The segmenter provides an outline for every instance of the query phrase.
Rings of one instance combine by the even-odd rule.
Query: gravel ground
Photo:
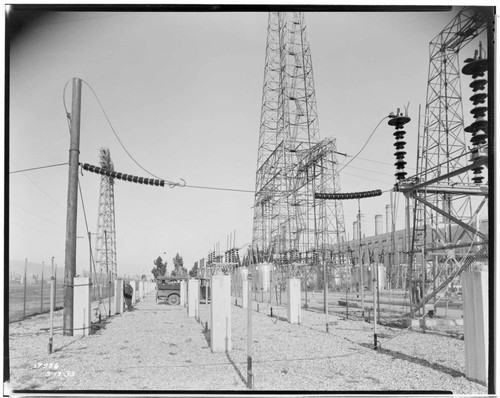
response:
[[[55,313],[54,353],[47,353],[49,317],[45,314],[9,325],[10,382],[6,391],[31,390],[143,390],[168,391],[246,390],[247,336],[247,310],[232,305],[232,353],[212,353],[203,329],[206,319],[204,304],[200,305],[200,322],[188,317],[186,308],[155,303],[154,295],[149,295],[134,310],[111,318],[104,328],[85,338],[62,336],[62,310]],[[273,308],[274,317],[270,318],[268,304],[259,304],[259,312],[254,312],[252,329],[254,390],[334,391],[410,391],[437,390],[470,395],[487,394],[486,387],[465,379],[464,342],[450,337],[409,331],[399,335],[400,330],[380,326],[378,331],[383,347],[381,353],[373,350],[373,325],[361,321],[345,320],[333,315],[328,316],[330,333],[325,333],[325,315],[310,311],[302,311],[301,325],[291,324],[276,317],[287,317],[285,308]]]

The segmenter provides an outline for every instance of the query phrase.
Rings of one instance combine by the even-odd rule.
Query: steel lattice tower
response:
[[[116,247],[115,215],[114,196],[114,178],[103,175],[101,177],[97,226],[96,249],[96,262],[98,272],[105,273],[110,273],[113,280],[117,274]],[[105,170],[114,171],[114,166],[111,157],[110,152],[108,148],[100,148],[100,167]]]
[[[416,177],[405,180],[400,186],[400,190],[410,199],[414,199],[413,214],[413,229],[411,234],[408,278],[412,279],[412,274],[417,272],[416,266],[420,267],[419,272],[425,274],[427,266],[438,261],[443,264],[465,247],[464,240],[470,242],[478,238],[487,239],[473,225],[477,216],[487,200],[487,186],[469,183],[471,152],[468,148],[469,144],[464,129],[464,121],[461,84],[461,70],[464,64],[459,60],[460,50],[485,30],[486,26],[485,16],[478,7],[464,7],[458,14],[430,43],[430,57],[425,114],[423,124],[423,133],[419,134]],[[484,197],[479,202],[472,197],[479,198]]]
[[[267,41],[256,179],[253,234],[253,250],[259,261],[272,261],[288,274],[292,274],[303,265],[317,265],[322,253],[326,253],[324,258],[332,260],[331,254],[340,252],[339,244],[345,241],[345,229],[341,202],[315,200],[314,195],[316,191],[336,193],[340,191],[335,152],[335,142],[331,140],[320,140],[310,47],[307,38],[303,13],[269,13]]]

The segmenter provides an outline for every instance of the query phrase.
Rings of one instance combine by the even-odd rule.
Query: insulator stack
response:
[[[403,113],[400,113],[400,109],[398,107],[396,114],[391,113],[389,116],[390,119],[388,123],[390,126],[394,126],[396,130],[393,134],[396,140],[394,144],[396,152],[394,154],[396,158],[396,162],[394,164],[396,167],[396,171],[395,175],[398,180],[404,180],[407,174],[404,170],[407,163],[405,160],[405,156],[407,152],[404,150],[406,143],[404,140],[404,138],[406,131],[402,130],[407,123],[411,120],[407,115],[403,116]]]
[[[315,198],[318,199],[340,200],[357,199],[367,198],[381,195],[383,191],[379,190],[365,191],[361,192],[343,193],[323,193],[315,192]]]
[[[116,179],[120,179],[125,181],[137,183],[141,184],[158,186],[165,187],[165,180],[152,179],[130,175],[103,168],[86,163],[80,164],[84,170]]]
[[[480,152],[480,147],[487,144],[487,135],[488,123],[486,116],[488,109],[486,105],[487,94],[483,92],[486,88],[487,80],[483,78],[488,67],[488,59],[482,57],[482,46],[479,42],[479,50],[475,50],[474,58],[469,58],[464,61],[466,65],[462,69],[463,74],[472,76],[473,82],[469,85],[475,94],[469,97],[474,107],[470,112],[475,120],[471,125],[467,126],[464,131],[472,134],[470,141],[473,145],[471,161],[476,160]],[[474,175],[472,179],[474,183],[481,184],[484,178],[482,175],[483,166],[479,166],[472,169]]]

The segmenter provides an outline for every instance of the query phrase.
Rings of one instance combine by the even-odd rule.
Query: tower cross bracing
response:
[[[332,252],[339,253],[338,244],[345,241],[345,229],[341,201],[319,201],[314,198],[315,191],[336,193],[340,191],[340,183],[338,178],[335,140],[320,140],[310,45],[307,40],[305,19],[302,13],[269,13],[258,153],[255,194],[254,219],[252,244],[259,261],[271,261],[281,266],[282,271],[290,273],[304,265],[316,266],[321,259],[333,260]]]
[[[414,200],[413,223],[409,253],[409,284],[414,283],[412,278],[428,278],[431,269],[435,275],[433,293],[426,299],[431,299],[443,287],[459,274],[463,269],[476,261],[488,259],[488,238],[477,228],[479,213],[488,201],[488,183],[470,183],[470,171],[487,162],[487,156],[472,156],[474,152],[465,134],[461,82],[464,76],[461,72],[464,63],[460,60],[461,50],[486,30],[486,14],[478,7],[463,7],[451,21],[430,43],[429,49],[430,55],[426,105],[423,123],[423,134],[419,133],[416,176],[405,180],[398,188],[409,198]],[[416,306],[423,306],[424,300]]]
[[[115,215],[114,194],[114,178],[105,175],[101,175],[98,215],[97,225],[96,248],[96,271],[105,274],[111,274],[112,280],[117,276],[116,246]],[[101,148],[99,152],[100,156],[100,167],[105,170],[114,171],[114,166],[111,157],[110,152],[108,148]]]

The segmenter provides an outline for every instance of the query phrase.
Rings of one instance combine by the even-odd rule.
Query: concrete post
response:
[[[272,265],[268,263],[264,263],[259,265],[258,276],[259,274],[259,290],[265,292],[270,292],[271,290],[271,269]]]
[[[242,286],[242,308],[247,308],[248,304],[248,284],[246,278],[244,279]]]
[[[124,298],[123,293],[124,283],[123,279],[119,278],[115,280],[115,309],[114,314],[120,314],[124,312]]]
[[[249,285],[248,284],[247,281],[248,273],[248,269],[246,268],[239,268],[239,276],[238,281],[239,279],[239,285],[241,297],[243,297],[242,294],[243,296],[242,290],[243,290],[242,286],[244,285]],[[248,288],[248,286],[247,286],[247,290]]]
[[[300,283],[300,279],[294,278],[290,278],[287,282],[287,318],[290,323],[299,323],[300,314],[301,308],[301,298]]]
[[[134,305],[139,301],[138,294],[138,290],[137,281],[131,279],[130,284],[133,289],[132,300],[132,305]]]
[[[138,296],[140,301],[142,301],[143,297],[144,297],[144,293],[143,289],[144,285],[143,285],[142,281],[138,281]]]
[[[465,371],[466,377],[470,380],[486,385],[487,381],[488,367],[488,279],[488,274],[483,271],[476,271],[474,272],[462,272],[461,280],[463,295],[464,340],[465,344]]]
[[[188,317],[195,317],[196,315],[196,311],[198,307],[199,297],[199,280],[195,279],[189,279],[188,282]]]
[[[229,275],[215,275],[211,277],[211,313],[211,325],[210,329],[211,339],[211,348],[212,352],[231,352],[232,347],[231,338],[231,283]]]
[[[180,282],[180,304],[181,306],[185,306],[187,301],[186,298],[187,289],[186,288],[186,280],[185,282],[184,280]]]
[[[74,286],[73,295],[74,299],[73,304],[73,336],[86,336],[90,334],[91,328],[91,314],[90,291],[90,279],[87,277],[76,277],[74,280]]]

